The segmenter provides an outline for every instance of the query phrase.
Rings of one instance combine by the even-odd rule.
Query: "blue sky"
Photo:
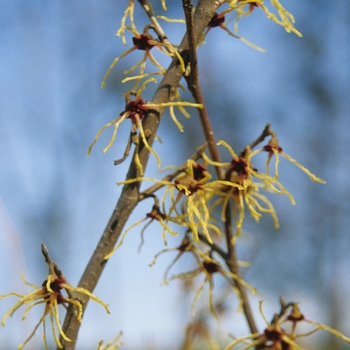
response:
[[[0,285],[0,295],[21,287],[20,273],[24,270],[29,281],[40,284],[47,273],[40,252],[41,241],[46,243],[53,257],[73,284],[77,283],[122,190],[115,183],[124,179],[128,161],[116,168],[112,161],[122,155],[130,126],[122,125],[118,133],[118,142],[105,154],[101,154],[110,134],[106,131],[94,148],[91,158],[86,156],[88,146],[101,126],[116,117],[125,106],[121,93],[127,91],[120,82],[123,70],[129,67],[132,59],[123,59],[113,72],[104,91],[100,87],[102,78],[111,61],[126,49],[115,35],[127,1],[105,1],[102,5],[92,1],[21,1],[3,3],[1,14],[0,118],[1,161],[0,184],[0,270],[5,282]],[[199,63],[203,75],[201,79],[217,138],[223,138],[240,150],[260,133],[266,123],[270,122],[277,133],[284,150],[327,181],[327,187],[311,183],[306,176],[289,164],[280,165],[285,184],[294,194],[298,205],[293,207],[280,197],[274,202],[281,219],[281,231],[276,233],[268,219],[259,226],[248,222],[246,240],[241,241],[241,254],[257,265],[257,272],[252,268],[245,273],[250,282],[258,287],[273,313],[279,294],[302,299],[312,315],[327,323],[332,322],[327,306],[331,298],[344,298],[343,310],[350,308],[346,297],[350,288],[348,273],[349,175],[350,89],[349,77],[350,3],[338,0],[331,2],[321,1],[316,5],[303,2],[283,2],[296,18],[296,26],[305,36],[301,39],[270,22],[257,10],[240,24],[241,35],[268,51],[263,55],[218,29],[212,30],[199,50]],[[142,253],[138,255],[139,229],[130,232],[123,246],[108,264],[95,293],[111,306],[112,315],[107,317],[99,306],[89,305],[80,334],[78,349],[89,349],[101,339],[109,340],[123,329],[126,348],[177,348],[188,314],[181,308],[181,287],[175,280],[171,286],[160,286],[165,268],[174,255],[164,255],[152,269],[148,266],[155,254],[163,248],[161,237],[152,238],[156,226],[149,227]],[[159,132],[164,144],[155,146],[162,157],[164,166],[182,163],[202,141],[195,114],[189,121],[180,118],[186,131],[182,135],[165,115]],[[0,329],[0,338],[13,347],[29,333],[36,319],[34,309],[33,316],[17,328],[19,316]],[[149,211],[149,204],[143,202],[129,220],[128,226]],[[175,30],[169,30],[171,41],[180,42],[184,27],[178,23]],[[346,312],[339,310],[340,325],[349,335],[349,318]],[[192,263],[184,260],[173,272],[186,271]],[[147,176],[154,175],[155,160],[151,157]],[[1,314],[11,305],[8,299],[0,304]],[[136,13],[141,24],[147,19],[139,8]],[[267,284],[261,271],[273,271]],[[36,342],[27,348],[37,349]],[[98,332],[95,326],[103,323]],[[246,332],[244,325],[238,332]]]

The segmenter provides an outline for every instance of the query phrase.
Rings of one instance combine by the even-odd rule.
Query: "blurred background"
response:
[[[268,52],[262,54],[230,36],[219,28],[212,29],[199,50],[199,63],[203,89],[217,139],[224,139],[238,152],[258,136],[269,121],[277,134],[284,151],[326,181],[327,185],[312,183],[304,173],[282,158],[280,165],[280,180],[294,195],[297,205],[293,206],[283,197],[271,198],[280,220],[281,229],[275,230],[270,217],[264,217],[258,225],[248,218],[245,224],[244,238],[238,241],[239,258],[253,263],[243,273],[246,280],[259,290],[251,299],[261,331],[265,325],[258,312],[258,300],[264,300],[264,311],[268,320],[279,309],[278,297],[282,296],[288,301],[299,301],[305,317],[324,323],[350,335],[349,298],[350,204],[350,142],[350,2],[342,0],[320,2],[284,1],[284,6],[295,16],[297,29],[303,33],[303,39],[285,32],[283,28],[268,20],[258,8],[240,22],[240,34]],[[141,57],[139,51],[120,61],[112,72],[105,89],[99,87],[111,61],[127,49],[116,34],[127,1],[27,1],[2,1],[0,17],[0,143],[0,272],[2,277],[0,296],[14,290],[23,294],[31,291],[20,279],[23,270],[28,281],[40,285],[47,276],[47,268],[40,251],[40,244],[44,242],[72,285],[77,284],[122,191],[115,183],[124,180],[130,159],[116,167],[112,162],[122,156],[130,129],[129,122],[121,124],[115,145],[104,155],[101,150],[109,143],[111,130],[106,130],[93,149],[91,157],[87,157],[87,149],[100,127],[118,116],[126,104],[122,96],[130,87],[121,83],[123,72]],[[109,341],[123,330],[124,349],[180,349],[184,343],[186,327],[191,320],[189,309],[195,293],[186,285],[176,280],[162,287],[164,271],[177,253],[170,252],[161,256],[153,267],[149,267],[155,254],[164,248],[160,227],[155,222],[145,231],[145,243],[138,255],[141,226],[131,231],[122,246],[109,262],[94,293],[110,305],[111,315],[106,315],[102,307],[90,302],[80,331],[77,350],[96,349],[99,340]],[[177,114],[186,131],[181,134],[168,116],[164,116],[159,131],[163,143],[154,145],[162,160],[162,166],[180,165],[203,141],[196,113],[192,111],[192,118],[188,120]],[[215,277],[215,302],[222,300],[222,317],[218,323],[207,317],[207,288],[199,301],[196,320],[202,321],[226,344],[230,341],[228,335],[241,336],[248,332],[243,316],[237,312],[237,299],[233,293],[227,294],[226,280]],[[0,350],[15,349],[30,333],[42,314],[40,307],[32,309],[25,321],[19,324],[24,311],[20,310],[0,328]],[[336,339],[321,333],[303,344],[311,349],[350,349]],[[184,24],[162,23],[172,43],[179,43],[184,32]],[[171,270],[170,275],[191,270],[196,266],[190,258],[184,257]],[[127,225],[144,217],[153,203],[145,201],[134,212]],[[168,17],[182,18],[181,5],[168,0]],[[140,33],[148,19],[136,3],[135,19]],[[0,302],[1,316],[16,302],[13,296]],[[26,349],[41,349],[41,329]],[[155,159],[151,156],[146,176],[157,176]],[[179,245],[179,238],[169,237],[169,247]],[[151,99],[155,87],[149,86],[144,98]],[[153,1],[155,11],[164,14],[158,1]],[[165,67],[170,61],[154,51]],[[228,161],[229,155],[223,150],[222,157]],[[264,161],[262,157],[258,168],[263,170]],[[233,22],[227,25],[233,30]]]

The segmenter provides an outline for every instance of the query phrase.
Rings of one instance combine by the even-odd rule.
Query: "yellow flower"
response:
[[[42,316],[32,332],[24,342],[17,347],[21,350],[30,340],[34,335],[36,331],[41,324],[43,325],[43,335],[42,339],[46,350],[48,349],[45,324],[46,316],[49,315],[54,340],[59,348],[64,348],[63,347],[59,339],[59,334],[65,341],[70,341],[63,331],[59,317],[58,305],[61,305],[67,309],[69,303],[77,307],[77,317],[80,322],[82,321],[83,308],[79,300],[64,296],[62,293],[62,289],[66,289],[67,293],[74,292],[84,294],[104,307],[107,313],[109,313],[108,306],[102,301],[87,290],[86,289],[69,285],[65,279],[54,274],[50,274],[40,287],[33,284],[29,283],[22,277],[26,284],[35,289],[34,291],[26,295],[22,295],[14,292],[9,293],[0,297],[2,299],[11,296],[19,297],[19,299],[5,314],[0,325],[4,326],[7,318],[15,313],[22,305],[27,305],[22,320],[23,320],[27,317],[28,313],[34,306],[44,304],[44,311]]]
[[[155,156],[157,160],[158,166],[160,166],[160,159],[158,155],[148,143],[147,138],[146,132],[143,128],[142,124],[142,120],[148,109],[154,109],[175,106],[187,106],[199,108],[203,108],[203,105],[194,103],[178,101],[154,104],[146,102],[141,98],[141,93],[149,82],[156,82],[156,79],[150,78],[144,82],[137,91],[129,91],[126,95],[126,106],[124,111],[120,113],[119,117],[104,125],[97,133],[93,141],[88,148],[88,156],[90,156],[92,148],[97,141],[104,130],[110,126],[114,126],[114,130],[110,142],[103,150],[104,154],[113,144],[115,140],[119,126],[124,120],[129,119],[131,120],[132,126],[130,136],[124,157],[116,161],[115,164],[118,164],[125,160],[126,157],[129,153],[131,143],[134,143],[138,148],[139,140],[136,136],[138,130],[145,148]],[[141,175],[143,175],[143,169],[138,156],[138,152],[136,152],[135,163],[139,170]],[[134,100],[131,99],[131,95],[135,96]]]
[[[208,163],[226,168],[226,180],[233,182],[242,186],[242,188],[224,187],[220,190],[219,197],[212,205],[212,207],[208,210],[213,211],[216,206],[221,205],[221,220],[226,221],[225,214],[227,205],[232,198],[233,201],[233,215],[237,230],[236,235],[241,233],[243,223],[245,216],[245,207],[247,207],[254,220],[259,221],[263,213],[269,213],[273,219],[275,228],[279,227],[278,217],[272,204],[268,198],[259,191],[263,190],[282,195],[286,195],[292,204],[295,204],[293,196],[278,180],[278,174],[279,154],[297,166],[309,176],[314,181],[321,183],[326,183],[322,179],[318,178],[302,165],[285,153],[279,145],[275,132],[270,131],[271,139],[268,144],[261,149],[255,151],[251,151],[250,147],[246,147],[240,156],[236,155],[230,146],[224,140],[217,143],[224,146],[229,152],[233,160],[229,163],[219,163],[211,162],[210,159],[205,159]],[[265,151],[268,152],[268,158],[266,164],[266,173],[260,173],[252,164],[252,158],[258,154]],[[275,171],[275,175],[270,177],[268,169],[270,161],[273,155],[276,155]]]
[[[123,38],[125,41],[125,30],[129,31],[134,35],[132,39],[134,45],[119,56],[120,57],[115,58],[109,67],[104,77],[101,87],[104,88],[109,75],[116,64],[123,58],[132,52],[136,50],[144,51],[143,58],[123,74],[129,74],[139,67],[140,67],[139,73],[134,77],[122,80],[124,82],[137,79],[134,89],[136,88],[140,80],[151,75],[163,75],[166,71],[156,59],[150,50],[155,47],[164,54],[171,57],[175,55],[178,59],[183,72],[185,72],[185,67],[183,59],[176,49],[170,44],[165,42],[161,42],[153,38],[149,33],[149,29],[154,27],[151,25],[147,25],[141,35],[134,26],[130,27],[122,24],[122,28],[118,31],[117,35],[123,32]],[[158,72],[144,74],[148,58],[159,70]]]
[[[251,162],[251,154],[249,146],[246,148],[244,153],[240,156],[236,155],[232,148],[224,141],[222,140],[217,143],[224,146],[228,150],[232,157],[231,163],[220,163],[222,167],[226,167],[226,181],[240,185],[240,188],[228,187],[223,186],[218,194],[219,198],[214,202],[210,210],[212,210],[219,205],[221,205],[221,219],[226,222],[226,207],[231,199],[233,202],[233,215],[236,226],[236,234],[234,238],[241,233],[243,223],[245,216],[245,207],[247,207],[253,218],[257,221],[259,221],[263,213],[267,213],[271,215],[274,221],[275,228],[279,227],[278,219],[272,204],[266,196],[260,193],[261,189],[280,194],[286,194],[294,205],[294,200],[291,194],[275,179],[265,174],[261,174],[253,166]]]
[[[185,338],[181,349],[203,349],[220,350],[221,348],[218,344],[213,341],[211,331],[210,333],[210,328],[208,324],[203,318],[204,317],[200,317],[192,322],[186,327]]]
[[[294,16],[285,9],[278,0],[269,0],[277,13],[277,15],[269,10],[264,4],[264,0],[251,1],[253,0],[232,0],[229,4],[232,11],[235,10],[237,11],[237,19],[235,23],[235,31],[238,32],[238,24],[239,20],[242,16],[246,16],[250,15],[254,8],[258,7],[263,10],[268,18],[277,24],[281,25],[288,32],[292,32],[301,37],[302,35],[294,26],[295,21]],[[246,12],[245,7],[248,6],[248,10]]]
[[[306,168],[294,159],[284,152],[282,148],[279,144],[276,133],[270,131],[271,137],[270,142],[261,149],[257,150],[252,153],[251,157],[263,151],[268,152],[268,157],[266,163],[266,174],[269,175],[269,164],[274,154],[276,158],[275,165],[275,172],[274,179],[278,179],[279,175],[278,176],[279,155],[280,155],[301,169],[305,173],[307,174],[312,181],[323,184],[327,183],[313,174]]]
[[[286,350],[306,350],[298,345],[295,341],[297,338],[308,336],[320,330],[325,330],[329,332],[344,341],[350,344],[350,339],[331,327],[306,319],[299,309],[299,303],[289,302],[291,303],[285,303],[281,298],[281,308],[280,312],[275,314],[271,323],[267,321],[262,311],[262,302],[260,302],[260,312],[267,326],[263,333],[256,333],[245,336],[235,340],[226,347],[225,350],[233,349],[235,346],[243,342],[245,343],[249,340],[253,340],[248,344],[240,350],[247,350],[258,346],[259,348],[275,350],[285,349]],[[305,322],[316,327],[309,332],[300,334],[296,332],[296,325],[301,322]],[[287,323],[291,325],[291,330],[289,333],[281,326]]]
[[[206,36],[212,28],[220,27],[220,28],[224,30],[231,36],[242,41],[251,47],[257,50],[262,52],[266,52],[266,50],[255,45],[243,37],[237,35],[231,32],[227,27],[225,23],[225,15],[233,10],[234,9],[230,8],[220,13],[215,13],[204,32],[202,37],[201,40],[202,42]]]
[[[239,309],[242,309],[243,303],[240,292],[233,282],[236,281],[248,288],[252,293],[256,293],[256,289],[251,286],[235,274],[222,268],[219,262],[210,257],[210,255],[201,253],[199,258],[196,253],[194,255],[196,259],[199,267],[194,270],[174,276],[169,280],[178,279],[182,279],[193,278],[201,274],[205,275],[204,281],[197,291],[192,305],[192,316],[194,316],[196,304],[204,288],[207,283],[209,284],[209,309],[212,315],[217,318],[213,305],[213,291],[214,287],[213,274],[218,273],[227,280],[230,285],[238,297],[240,302]]]
[[[170,220],[182,226],[185,226],[191,229],[193,240],[199,244],[199,239],[198,234],[199,230],[203,230],[203,233],[207,238],[211,244],[213,241],[210,235],[210,229],[220,235],[221,231],[216,225],[212,223],[213,219],[208,206],[209,200],[218,193],[223,185],[229,188],[237,188],[244,189],[241,185],[230,181],[220,180],[211,181],[211,176],[204,165],[191,160],[187,160],[187,169],[186,169],[177,176],[174,181],[167,181],[140,177],[116,183],[119,185],[143,181],[150,181],[158,183],[165,186],[162,202],[162,210],[166,216],[166,220]],[[171,202],[171,206],[168,211],[165,208],[165,203],[168,196]],[[181,215],[178,207],[180,204],[183,211]],[[171,216],[174,212],[176,216]]]

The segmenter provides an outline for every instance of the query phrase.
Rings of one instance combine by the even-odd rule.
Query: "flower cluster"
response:
[[[231,188],[244,189],[242,185],[231,181],[221,180],[212,180],[212,176],[208,171],[206,165],[188,159],[186,168],[172,181],[168,181],[142,177],[130,179],[117,184],[128,184],[143,181],[153,181],[166,187],[162,199],[162,211],[165,215],[165,223],[170,221],[176,223],[181,226],[189,228],[193,235],[193,240],[197,243],[199,243],[198,233],[200,229],[207,238],[209,242],[213,242],[210,231],[214,231],[219,236],[221,232],[211,216],[209,202],[216,194],[220,194],[223,187]],[[166,204],[168,198],[171,204],[170,208],[167,211]]]
[[[255,8],[260,8],[266,14],[267,18],[271,20],[277,24],[283,26],[288,33],[292,32],[301,37],[302,35],[294,26],[295,21],[294,16],[283,7],[279,0],[270,0],[272,7],[272,11],[264,4],[264,0],[231,0],[227,1],[230,7],[219,14],[215,14],[213,18],[208,27],[211,28],[219,26],[228,31],[232,35],[226,28],[224,24],[225,20],[225,15],[231,12],[235,12],[236,19],[235,22],[235,32],[238,33],[238,24],[240,19],[244,16],[248,16],[252,13]],[[165,9],[166,11],[165,0],[161,0],[164,11]],[[238,37],[234,33],[233,36]],[[238,38],[242,40],[239,36]]]
[[[166,232],[168,232],[172,235],[177,237],[178,233],[173,231],[168,224],[169,220],[166,220],[165,214],[161,212],[159,205],[159,199],[154,195],[155,203],[152,207],[151,212],[147,213],[145,217],[133,224],[125,230],[122,236],[119,241],[118,245],[107,255],[105,257],[106,260],[110,258],[114,253],[117,250],[121,247],[128,232],[148,219],[148,223],[142,228],[141,233],[141,243],[139,247],[139,253],[144,242],[144,233],[147,227],[155,220],[163,227],[162,237],[166,246]]]
[[[237,235],[241,233],[242,226],[245,215],[245,206],[247,207],[252,217],[257,221],[259,221],[263,213],[269,213],[273,219],[275,228],[279,227],[278,219],[276,213],[272,204],[268,198],[260,192],[262,190],[273,193],[287,196],[292,204],[295,204],[293,196],[278,180],[278,176],[279,154],[297,166],[309,176],[311,180],[325,185],[325,181],[317,177],[295,160],[285,153],[279,145],[276,135],[273,131],[270,131],[271,138],[268,144],[261,148],[252,152],[249,146],[238,156],[224,140],[217,143],[224,146],[230,153],[232,160],[229,164],[222,164],[226,169],[226,180],[236,183],[242,186],[243,190],[224,189],[221,193],[221,197],[215,202],[214,206],[222,203],[222,210],[221,219],[225,222],[225,214],[227,203],[233,198],[233,215],[235,220],[237,231]],[[252,164],[252,158],[263,151],[268,152],[266,164],[266,173],[259,172]],[[276,155],[275,170],[275,176],[269,176],[269,165],[273,155]]]
[[[231,157],[231,161],[227,163],[213,161],[206,155],[204,151],[199,154],[202,161],[189,159],[184,166],[177,168],[177,173],[169,181],[169,177],[161,180],[153,178],[139,177],[129,179],[118,184],[129,184],[144,181],[151,181],[164,188],[162,199],[152,195],[155,201],[152,211],[142,219],[125,230],[117,246],[106,258],[110,257],[122,244],[127,233],[137,225],[147,220],[158,222],[163,227],[162,236],[166,245],[166,233],[173,235],[179,235],[180,230],[185,229],[187,233],[181,244],[177,247],[165,249],[156,255],[151,267],[162,253],[174,250],[178,252],[172,264],[166,269],[164,280],[167,284],[169,270],[178,259],[185,253],[190,253],[196,258],[197,266],[195,270],[169,278],[193,278],[200,274],[205,274],[205,281],[196,294],[194,306],[205,285],[209,284],[210,313],[215,314],[212,304],[213,282],[212,275],[217,272],[229,280],[242,304],[239,291],[235,287],[236,281],[241,285],[248,286],[240,277],[225,269],[214,259],[210,255],[203,253],[199,245],[201,240],[213,248],[214,243],[221,234],[221,228],[216,217],[218,207],[222,223],[226,221],[230,206],[235,225],[234,234],[230,242],[233,246],[237,237],[242,234],[243,225],[247,211],[257,222],[265,213],[272,217],[275,228],[279,227],[278,217],[270,199],[265,195],[269,193],[283,195],[290,199],[290,203],[295,204],[293,196],[282,184],[279,180],[278,172],[280,156],[288,160],[297,166],[303,171],[314,181],[321,183],[326,183],[316,176],[284,152],[278,141],[276,134],[272,131],[268,124],[266,136],[270,136],[270,140],[262,147],[253,151],[251,148],[257,145],[247,146],[240,154],[236,154],[228,144],[222,140],[217,143],[228,151]],[[265,172],[260,172],[253,165],[255,156],[267,153],[266,168]],[[214,179],[210,172],[210,167],[218,167],[224,170],[224,179]],[[275,156],[274,174],[270,176],[269,165]],[[145,229],[148,225],[141,232],[142,237]]]
[[[129,0],[129,4],[123,14],[120,27],[117,32],[116,35],[120,37],[124,45],[127,45],[126,32],[129,32],[132,36],[132,41],[133,45],[119,56],[114,59],[108,69],[102,81],[102,88],[104,88],[107,80],[114,67],[120,60],[136,50],[144,52],[143,57],[133,66],[123,73],[127,75],[139,68],[139,73],[135,76],[128,77],[122,80],[123,83],[132,80],[136,80],[136,84],[132,89],[136,89],[141,80],[144,78],[155,75],[163,75],[166,70],[157,60],[151,51],[155,47],[163,54],[169,57],[173,57],[176,56],[183,72],[185,72],[186,68],[182,57],[178,52],[176,48],[177,46],[172,44],[163,33],[157,32],[156,25],[153,23],[145,26],[143,32],[139,34],[134,21],[134,8],[135,10],[134,0]],[[147,59],[159,70],[157,72],[145,73]],[[148,31],[152,28],[157,35],[158,39],[154,38]],[[181,20],[177,20],[173,21],[163,16],[160,17],[173,22],[184,22]],[[146,7],[148,11],[152,12],[152,9],[147,1]],[[162,3],[163,9],[166,10],[165,0],[163,0]],[[130,25],[127,25],[128,17]],[[156,17],[152,18],[156,21]]]
[[[202,152],[203,163],[187,160],[187,166],[177,175],[173,181],[160,180],[152,178],[138,177],[121,182],[117,184],[128,184],[143,181],[153,181],[165,187],[162,202],[162,217],[160,221],[164,228],[163,237],[166,231],[175,234],[168,228],[167,223],[171,222],[187,228],[192,232],[194,241],[199,244],[198,232],[203,233],[209,242],[213,242],[212,234],[214,233],[220,236],[221,230],[214,215],[216,208],[221,206],[221,221],[226,222],[226,209],[229,203],[232,203],[232,211],[236,228],[235,236],[240,235],[242,230],[246,209],[256,221],[259,221],[263,214],[267,213],[272,217],[275,228],[279,227],[278,217],[271,202],[263,191],[287,196],[292,204],[295,204],[293,196],[281,183],[278,178],[279,155],[285,158],[303,170],[314,182],[325,183],[322,179],[317,177],[283,151],[279,144],[275,133],[270,131],[271,138],[268,144],[259,149],[253,151],[248,147],[238,156],[224,140],[219,141],[218,144],[224,146],[229,152],[232,158],[231,163],[218,163],[211,160],[206,154]],[[263,152],[267,152],[266,173],[260,172],[252,165],[253,157]],[[209,165],[221,167],[225,170],[225,178],[221,180],[213,180],[208,168]],[[274,176],[269,175],[269,165],[273,155],[276,159]],[[167,202],[170,202],[170,208],[166,208]]]

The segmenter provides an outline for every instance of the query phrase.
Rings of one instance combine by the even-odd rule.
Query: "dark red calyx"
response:
[[[136,114],[141,120],[145,113],[145,108],[143,107],[144,103],[145,102],[141,99],[136,100],[138,101],[131,101],[126,105],[126,109],[120,114],[121,116],[126,113],[128,113],[127,119],[128,118],[132,120],[132,122],[135,122]]]
[[[293,313],[289,315],[288,314],[287,319],[293,322],[296,322],[301,321],[305,319],[304,315],[300,313],[298,314]]]
[[[197,181],[199,181],[205,177],[205,172],[207,172],[207,168],[203,165],[199,163],[197,163],[192,167],[193,169],[194,179]]]
[[[153,205],[152,210],[151,212],[146,214],[146,217],[149,218],[159,220],[161,219],[164,220],[166,219],[166,215],[160,211],[160,210],[159,206],[155,205]]]
[[[231,170],[236,172],[237,174],[238,175],[244,177],[242,178],[247,178],[249,173],[248,170],[248,164],[246,160],[242,158],[238,158],[238,160],[233,159],[231,162]]]
[[[256,2],[253,2],[249,3],[249,14],[253,11],[254,7],[258,7],[260,5]],[[238,2],[244,1],[242,0],[238,0]]]
[[[212,274],[219,271],[220,266],[218,264],[208,261],[204,261],[203,264],[203,266],[208,273],[211,274]]]
[[[56,293],[60,293],[61,289],[62,289],[61,284],[66,282],[61,278],[57,278],[51,282],[50,285],[51,290]],[[46,290],[47,288],[47,280],[45,280],[42,284],[42,288],[43,286]]]
[[[134,46],[139,50],[151,50],[155,45],[150,43],[150,40],[152,40],[150,36],[146,34],[141,34],[140,36],[132,38]]]
[[[281,340],[282,336],[283,335],[281,331],[280,331],[275,328],[270,327],[266,329],[265,329],[264,333],[267,339],[274,342],[279,341]]]
[[[279,145],[274,146],[276,145],[274,145],[268,144],[263,147],[264,152],[265,151],[271,153],[273,153],[273,149],[277,150],[279,154],[280,153],[283,152],[282,146],[281,148]]]

